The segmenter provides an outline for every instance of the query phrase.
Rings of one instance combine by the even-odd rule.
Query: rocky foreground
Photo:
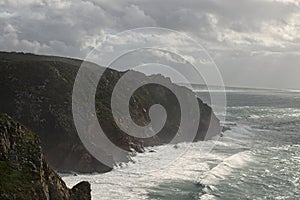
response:
[[[60,200],[87,200],[91,199],[91,193],[90,184],[87,182],[82,182],[76,185],[70,190],[66,185],[53,169],[50,168],[43,154],[39,139],[34,133],[28,130],[23,126],[5,114],[0,114],[0,193],[0,199],[3,200]]]
[[[23,124],[38,135],[41,141],[43,152],[51,167],[61,172],[68,172],[72,171],[84,173],[97,172],[106,172],[112,170],[94,158],[85,148],[82,144],[77,134],[72,115],[72,91],[75,78],[82,61],[74,59],[50,56],[41,56],[30,54],[0,52],[0,113],[6,113]],[[169,142],[174,136],[178,129],[180,118],[180,108],[170,92],[162,87],[150,86],[141,88],[135,93],[130,101],[130,113],[134,121],[140,125],[145,125],[149,123],[149,108],[155,104],[160,104],[164,106],[167,111],[169,117],[164,127],[160,133],[150,138],[144,139],[136,138],[129,135],[120,130],[114,121],[111,110],[111,96],[114,86],[124,72],[110,70],[105,70],[103,77],[99,82],[97,92],[95,97],[97,117],[107,136],[114,144],[127,151],[132,151],[143,152],[143,147],[163,144]],[[198,126],[197,134],[194,141],[202,140],[206,139],[208,126],[210,123],[214,126],[210,134],[211,136],[219,134],[221,130],[219,121],[214,114],[211,108],[198,99],[201,116]],[[186,88],[175,85],[168,79],[159,75],[148,77],[143,74],[136,72],[136,76],[144,80],[158,80],[174,88],[186,96],[190,96],[195,95],[192,91]],[[104,150],[101,153],[115,163],[117,159]],[[125,124],[127,119],[122,119]],[[82,96],[85,96],[84,90]]]

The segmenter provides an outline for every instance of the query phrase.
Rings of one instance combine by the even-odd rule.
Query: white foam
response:
[[[185,180],[194,181],[195,176],[202,174],[209,169],[209,165],[205,161],[207,157],[213,157],[220,160],[224,158],[213,154],[208,153],[203,153],[200,151],[211,145],[212,141],[208,141],[206,142],[202,142],[187,144],[183,143],[174,148],[174,145],[167,145],[156,147],[152,147],[150,148],[156,152],[149,152],[138,154],[133,159],[135,163],[128,163],[123,165],[123,167],[117,167],[112,171],[108,173],[95,175],[83,175],[63,177],[69,187],[71,187],[80,181],[85,180],[90,182],[92,186],[92,195],[93,199],[145,199],[149,188],[156,187],[163,182],[173,180]],[[184,148],[188,146],[190,147],[188,149]],[[161,164],[165,164],[165,166],[161,166]]]
[[[201,195],[200,200],[215,200],[216,199],[215,196],[208,194],[203,194],[205,195]]]
[[[206,172],[204,176],[197,181],[200,183],[206,185],[217,185],[220,180],[224,180],[226,177],[232,173],[232,171],[238,168],[241,168],[253,161],[253,156],[251,152],[249,151],[244,151],[235,154],[225,159],[215,167],[210,170]]]
[[[89,181],[92,186],[92,198],[97,200],[102,199],[146,199],[150,188],[157,187],[161,184],[167,181],[195,181],[195,177],[202,177],[201,184],[217,184],[218,180],[225,179],[227,175],[231,173],[233,169],[242,167],[248,162],[252,160],[251,153],[247,151],[240,152],[229,157],[227,154],[210,151],[213,146],[216,145],[229,149],[235,145],[239,146],[240,140],[235,138],[245,135],[250,132],[246,127],[237,127],[225,133],[223,138],[219,141],[208,141],[192,143],[183,143],[176,145],[166,145],[148,148],[145,153],[138,153],[132,158],[134,162],[129,163],[125,163],[121,166],[117,167],[110,172],[103,174],[68,176],[64,176],[63,179],[69,187],[70,187],[83,180]],[[213,199],[213,196],[205,195],[200,199]],[[211,164],[218,165],[210,170]],[[240,131],[242,133],[236,133]]]

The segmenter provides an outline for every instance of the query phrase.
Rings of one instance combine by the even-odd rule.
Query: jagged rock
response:
[[[0,175],[0,199],[3,200],[80,200],[87,200],[91,199],[90,188],[90,184],[87,182],[82,182],[70,189],[68,189],[66,185],[53,169],[50,168],[42,153],[42,149],[38,138],[35,134],[24,127],[5,114],[0,114]]]
[[[227,131],[232,129],[228,126],[223,126],[222,128],[222,132],[226,132]]]
[[[88,182],[84,181],[81,182],[73,187],[71,190],[71,200],[78,200],[83,199],[81,200],[87,199],[91,199],[91,193],[90,184]]]
[[[76,171],[77,172],[106,172],[112,169],[104,165],[94,158],[85,148],[82,144],[79,138],[73,121],[72,110],[72,91],[75,78],[82,61],[74,59],[50,56],[39,56],[31,54],[0,52],[0,112],[7,113],[14,118],[35,132],[40,138],[45,156],[52,167],[59,171],[64,172]],[[166,123],[159,135],[145,139],[139,139],[131,136],[120,130],[114,121],[110,107],[112,91],[116,83],[124,73],[112,70],[106,70],[98,85],[95,102],[96,110],[98,119],[108,138],[116,145],[128,151],[144,152],[143,146],[152,146],[167,143],[173,138],[174,134],[178,130],[180,115],[180,110],[174,98],[168,98],[173,95],[167,90],[162,87],[147,86],[139,88],[130,101],[130,111],[135,122],[140,125],[145,125],[149,123],[149,108],[153,105],[158,103],[164,105],[169,116],[173,116]],[[206,136],[206,131],[210,122],[212,123],[215,128],[212,134],[216,135],[220,133],[221,129],[219,121],[214,114],[211,108],[198,99],[199,106],[201,114],[198,131],[194,141],[203,140]],[[162,82],[174,88],[187,96],[195,95],[192,91],[186,88],[175,85],[168,79],[159,75],[148,77],[141,73],[136,72],[135,77]],[[108,159],[111,163],[115,163],[115,158],[104,150],[99,152]],[[122,123],[126,124],[127,119],[123,119]],[[131,84],[130,82],[123,87],[127,87]]]

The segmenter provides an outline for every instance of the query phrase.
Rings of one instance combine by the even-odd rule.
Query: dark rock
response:
[[[89,183],[85,181],[83,181],[74,186],[71,190],[71,200],[87,200],[91,199],[91,188]]]
[[[66,200],[86,200],[91,199],[90,186],[87,182],[78,184],[72,188],[76,189],[68,189],[60,177],[56,174],[54,170],[50,168],[42,153],[42,149],[38,138],[35,134],[24,127],[5,114],[0,114],[0,139],[1,143],[0,148],[0,199],[3,200]]]
[[[78,70],[82,62],[81,60],[50,56],[39,56],[31,54],[17,53],[10,53],[0,52],[0,112],[8,114],[35,132],[40,138],[45,156],[52,167],[61,172],[68,172],[73,171],[85,173],[94,172],[106,172],[112,169],[106,166],[93,157],[85,148],[82,144],[79,138],[73,121],[72,110],[72,96],[73,84]],[[125,150],[130,151],[143,152],[145,146],[152,146],[167,143],[171,140],[178,129],[180,118],[180,108],[174,96],[170,91],[163,87],[158,87],[154,85],[149,85],[139,88],[130,101],[130,110],[133,120],[140,125],[146,125],[150,122],[149,109],[153,104],[160,104],[165,107],[169,117],[165,125],[158,135],[145,139],[141,139],[130,136],[119,129],[113,119],[110,105],[111,101],[110,97],[115,84],[124,73],[112,70],[106,70],[99,82],[95,101],[98,120],[105,132],[108,138],[116,145]],[[198,99],[199,106],[201,113],[200,121],[198,125],[198,131],[194,141],[203,140],[207,138],[207,130],[209,123],[212,123],[214,128],[209,137],[219,134],[221,130],[219,121],[214,114],[211,108]],[[158,80],[179,91],[187,97],[195,95],[192,91],[186,88],[175,85],[168,79],[159,75],[148,77],[141,73],[136,72],[136,77],[146,80]],[[99,150],[100,153],[113,163],[117,162],[117,158],[112,157],[109,152]],[[123,155],[124,162],[127,159],[128,155]],[[130,86],[130,82],[124,88]]]
[[[227,131],[232,129],[228,126],[223,126],[222,128],[222,132],[226,132]]]

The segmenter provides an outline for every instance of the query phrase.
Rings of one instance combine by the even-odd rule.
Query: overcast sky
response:
[[[256,87],[300,89],[300,0],[294,0],[71,0],[0,0],[0,51],[19,51],[83,58],[106,36],[112,34],[132,28],[152,26],[168,28],[186,33],[205,47],[216,63],[220,70],[226,85]]]

